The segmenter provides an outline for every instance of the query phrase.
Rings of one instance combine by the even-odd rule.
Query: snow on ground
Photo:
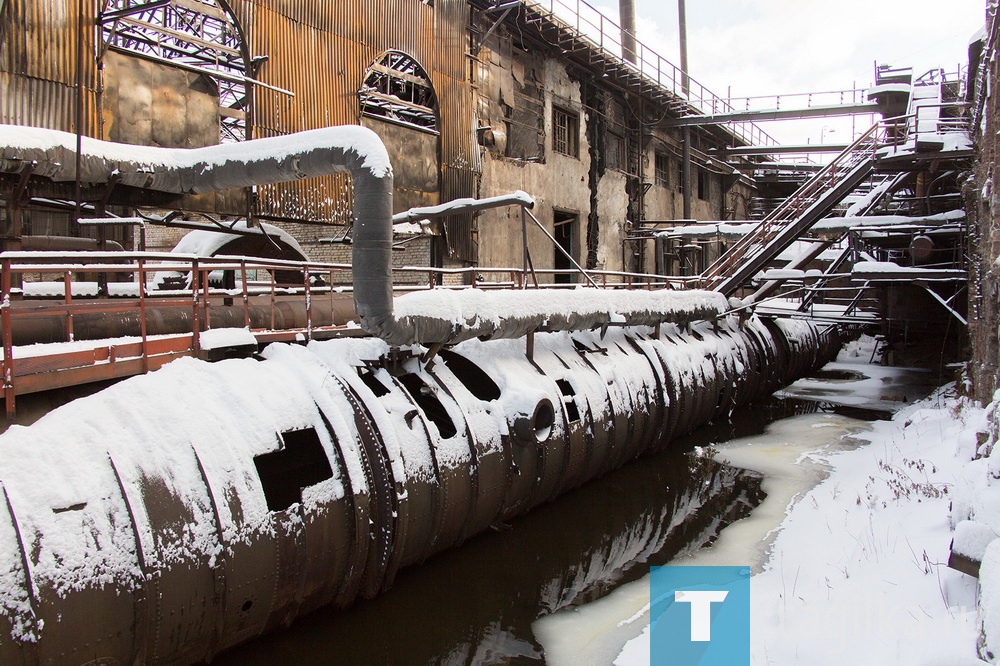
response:
[[[752,664],[978,664],[977,580],[946,567],[954,523],[987,510],[987,497],[1000,494],[982,490],[992,480],[985,459],[971,463],[987,423],[986,410],[956,397],[950,388],[901,409],[891,421],[878,421],[844,439],[842,423],[812,415],[783,421],[762,435],[720,445],[718,457],[765,473],[768,498],[749,518],[725,529],[716,545],[674,563],[685,565],[751,565],[755,573],[752,579]],[[550,663],[648,665],[648,579],[623,587],[599,602],[539,620],[534,628]],[[867,380],[843,379],[842,397],[848,404],[853,382],[856,402],[867,396],[884,405],[899,399],[894,370],[867,365],[871,350],[852,344],[832,368],[861,370]],[[803,441],[804,425],[829,437],[825,444]],[[633,636],[615,658],[607,653],[623,636]],[[994,586],[1000,623],[1000,580]],[[950,507],[954,497],[959,515],[951,516]]]

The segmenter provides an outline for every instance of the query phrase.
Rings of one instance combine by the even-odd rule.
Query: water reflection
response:
[[[401,573],[390,591],[344,612],[320,611],[301,619],[288,630],[268,635],[219,656],[213,664],[451,664],[540,663],[543,657],[530,625],[539,616],[601,597],[614,587],[647,574],[649,565],[663,564],[681,552],[712,542],[725,524],[742,517],[762,499],[759,476],[686,454],[676,449],[669,453],[644,458],[530,513],[514,522]],[[724,421],[704,426],[679,444],[689,452],[693,447],[761,433],[774,420],[823,409],[822,405],[806,401],[770,399],[750,406]]]

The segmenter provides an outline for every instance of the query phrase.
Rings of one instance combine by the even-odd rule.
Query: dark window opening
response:
[[[669,187],[669,171],[670,161],[667,155],[660,153],[655,153],[655,182],[657,186]]]
[[[699,199],[708,200],[710,195],[711,173],[703,169],[698,168],[698,172],[697,195]]]
[[[579,421],[580,417],[579,410],[574,399],[575,391],[570,383],[564,379],[557,379],[557,384],[564,398],[563,402],[565,406],[567,414],[567,419],[571,422]]]
[[[437,131],[437,103],[431,82],[426,72],[413,58],[402,52],[390,51],[377,62],[371,66],[358,93],[362,115],[406,124],[427,130]]]
[[[371,368],[363,367],[358,367],[357,371],[360,377],[365,384],[372,392],[377,397],[382,397],[389,394],[389,390],[380,380],[375,377],[375,373]]]
[[[576,113],[557,107],[553,107],[553,151],[574,157],[578,157],[579,151],[579,118]]]
[[[677,191],[683,194],[684,190],[684,164],[682,160],[677,161]]]
[[[453,437],[457,434],[457,429],[449,414],[432,389],[420,377],[411,373],[399,377],[399,381],[403,384],[419,407],[430,421],[436,425],[443,440]]]
[[[569,271],[575,268],[569,258],[575,256],[577,215],[556,211],[554,215],[554,237],[558,246],[554,249],[554,259],[553,266],[556,270]],[[576,281],[576,276],[573,272],[555,273],[554,282],[559,283],[572,283]]]
[[[491,401],[501,398],[501,391],[497,384],[477,365],[464,356],[444,349],[438,354],[448,368],[475,397],[483,401]]]
[[[302,490],[331,478],[333,474],[326,454],[314,428],[282,432],[280,436],[283,445],[279,450],[255,456],[254,461],[264,492],[269,511],[283,511],[302,500]]]

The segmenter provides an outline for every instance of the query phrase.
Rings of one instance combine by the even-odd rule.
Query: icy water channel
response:
[[[399,574],[391,590],[347,611],[319,611],[297,621],[290,629],[265,636],[218,656],[212,664],[472,664],[610,664],[623,644],[643,630],[640,623],[621,622],[643,605],[643,580],[650,566],[697,557],[711,557],[714,550],[741,544],[757,568],[764,560],[767,542],[759,538],[779,521],[789,501],[822,477],[823,470],[800,460],[806,452],[844,444],[844,435],[863,429],[867,421],[888,417],[894,409],[931,391],[930,378],[918,371],[888,370],[865,365],[831,364],[815,377],[803,380],[772,398],[734,413],[729,422],[706,426],[674,445],[672,452],[640,459],[523,517]],[[696,446],[718,448],[731,466],[689,454]],[[801,467],[801,472],[787,473],[788,466]]]

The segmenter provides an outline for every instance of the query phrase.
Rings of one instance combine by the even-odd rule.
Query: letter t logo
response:
[[[691,603],[691,642],[711,642],[711,604],[725,601],[728,595],[728,591],[675,591],[675,601],[679,603]]]

